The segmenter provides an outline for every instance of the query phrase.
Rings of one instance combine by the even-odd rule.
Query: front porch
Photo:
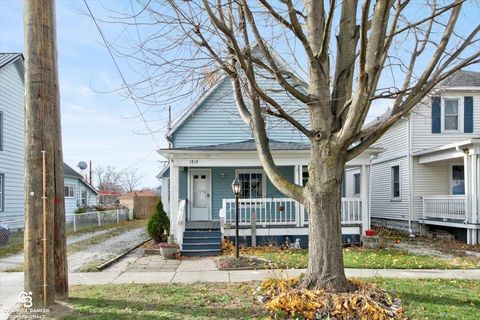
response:
[[[200,231],[203,227],[210,229],[220,223],[222,235],[227,237],[234,235],[235,215],[235,201],[231,186],[233,179],[238,178],[242,184],[239,212],[240,235],[245,238],[252,236],[252,224],[256,236],[276,236],[280,237],[293,236],[308,237],[308,213],[302,205],[293,199],[287,198],[270,182],[262,168],[255,150],[212,150],[210,146],[207,150],[164,150],[160,154],[169,156],[170,162],[168,175],[169,191],[163,194],[169,194],[167,210],[171,220],[171,230],[180,246],[184,243],[184,231]],[[369,227],[369,172],[370,150],[349,162],[347,168],[353,170],[355,174],[351,175],[350,188],[344,185],[344,194],[351,194],[347,189],[355,189],[355,194],[342,198],[342,230],[344,234],[359,235]],[[297,150],[277,150],[273,151],[275,161],[283,176],[298,185],[303,185],[309,180],[306,168],[309,158],[309,149],[299,149]],[[208,224],[209,220],[216,224]]]
[[[416,182],[415,187],[421,198],[421,214],[418,221],[424,225],[454,228],[466,230],[466,243],[471,244],[480,243],[480,220],[479,216],[480,208],[480,141],[476,139],[471,139],[466,141],[414,153],[415,161]]]

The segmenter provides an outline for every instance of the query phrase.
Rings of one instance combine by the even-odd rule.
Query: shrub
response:
[[[75,210],[75,214],[81,214],[86,212],[86,209],[82,207],[80,207]]]
[[[170,223],[169,219],[167,215],[163,209],[163,205],[160,198],[159,199],[154,212],[149,221],[147,227],[147,231],[149,235],[156,243],[165,242],[167,241],[169,235]]]

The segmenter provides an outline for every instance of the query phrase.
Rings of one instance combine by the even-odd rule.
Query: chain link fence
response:
[[[87,212],[78,214],[70,214],[66,215],[66,231],[70,233],[79,231],[94,230],[103,226],[118,224],[119,222],[130,220],[129,213],[129,209],[114,209],[116,210]],[[0,220],[0,256],[20,251],[23,247],[24,219],[19,219],[15,220]]]

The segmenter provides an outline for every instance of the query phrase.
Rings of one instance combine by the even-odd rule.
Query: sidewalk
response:
[[[69,285],[90,285],[123,284],[135,283],[140,284],[159,284],[205,282],[219,282],[228,283],[254,281],[260,281],[270,276],[286,275],[291,276],[298,276],[307,269],[263,270],[221,271],[213,269],[208,263],[201,267],[201,260],[194,260],[189,263],[183,263],[174,271],[123,272],[115,271],[80,273],[69,273]],[[370,277],[403,278],[440,278],[480,280],[480,270],[411,270],[389,269],[345,269],[347,277],[365,278]],[[23,289],[23,272],[14,272],[10,273],[0,273],[0,319],[6,319],[2,310],[8,310],[18,303],[18,295]]]

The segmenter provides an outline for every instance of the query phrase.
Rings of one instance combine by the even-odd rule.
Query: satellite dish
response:
[[[80,170],[85,170],[87,167],[87,163],[83,161],[80,161],[77,165]]]

